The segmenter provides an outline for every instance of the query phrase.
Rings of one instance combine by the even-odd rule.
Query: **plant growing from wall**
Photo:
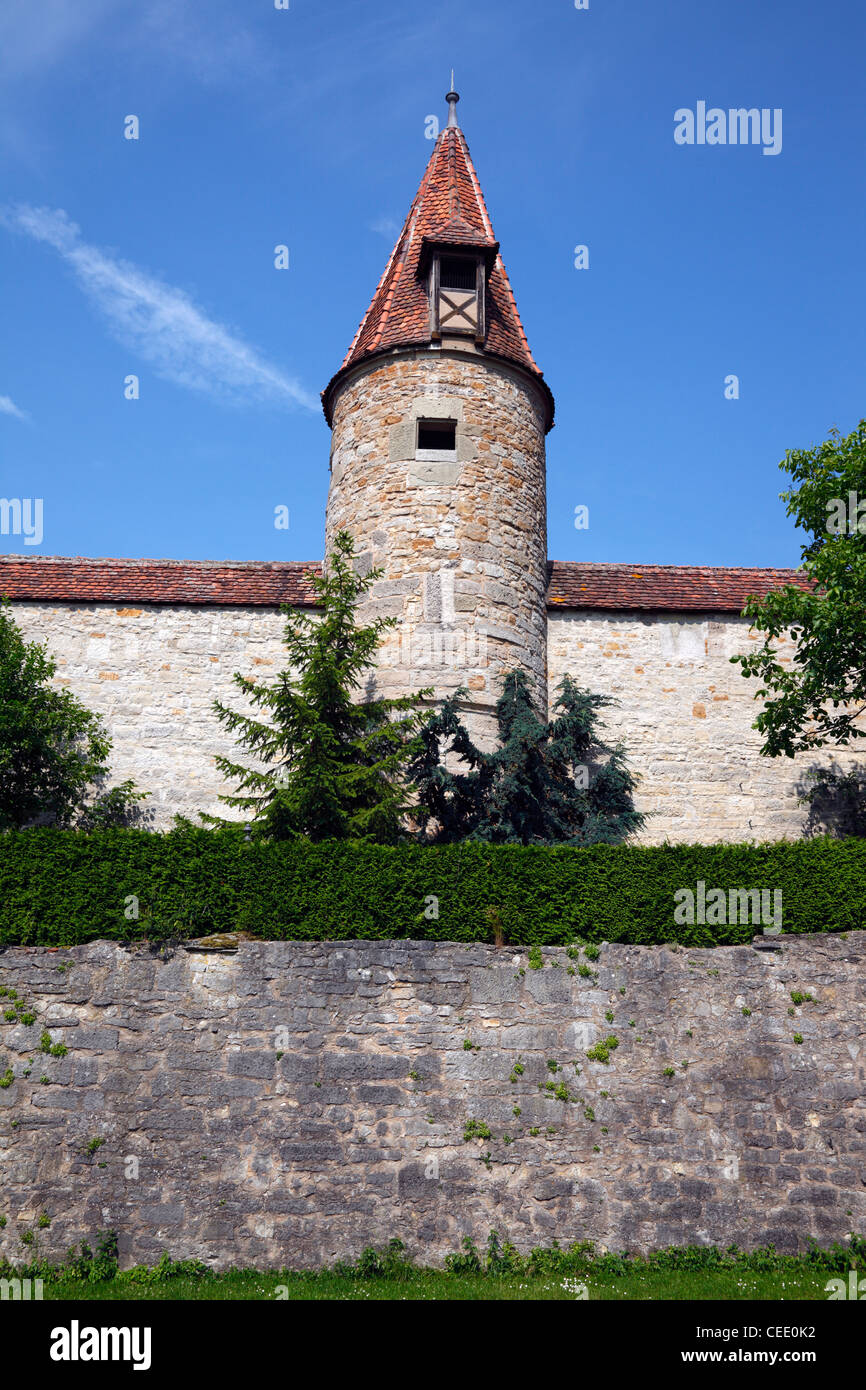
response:
[[[583,691],[566,675],[559,685],[553,720],[543,721],[534,703],[526,674],[518,669],[506,674],[496,708],[498,747],[489,754],[476,747],[457,714],[463,691],[446,700],[420,731],[421,750],[410,766],[411,775],[418,787],[418,804],[414,812],[422,840],[444,843],[469,839],[497,843],[582,845],[621,842],[643,825],[645,817],[634,809],[632,795],[635,784],[622,746],[609,747],[602,739],[598,727],[598,711],[613,702],[608,697]],[[464,766],[451,771],[456,759]]]
[[[426,715],[417,708],[431,692],[397,698],[356,698],[373,670],[384,632],[395,625],[395,618],[379,618],[367,625],[356,624],[356,606],[383,572],[377,569],[361,575],[355,570],[353,538],[345,531],[337,536],[324,576],[311,576],[320,609],[314,616],[285,604],[285,644],[290,664],[269,686],[236,672],[233,682],[263,716],[260,720],[215,701],[213,707],[220,720],[259,764],[255,769],[221,756],[215,760],[221,773],[238,785],[236,793],[219,798],[227,805],[250,815],[254,834],[269,839],[356,839],[392,845],[403,837],[403,821],[411,788],[406,783],[406,766],[419,750],[418,734]],[[205,814],[204,821],[222,825],[221,819]]]
[[[127,825],[140,818],[138,803],[145,797],[130,780],[105,791],[112,744],[100,716],[88,710],[70,691],[50,685],[58,666],[43,644],[27,643],[13,618],[8,600],[0,601],[0,830],[24,828],[35,823],[90,829],[100,826]]]

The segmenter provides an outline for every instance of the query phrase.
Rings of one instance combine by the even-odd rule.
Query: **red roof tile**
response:
[[[320,562],[229,562],[12,556],[0,557],[0,597],[23,600],[86,603],[127,603],[194,605],[278,606],[285,601],[305,607],[314,604],[314,592],[307,575],[321,570]]]
[[[360,361],[397,348],[431,343],[427,280],[418,272],[428,245],[468,245],[487,250],[491,264],[486,300],[487,332],[483,351],[521,366],[538,380],[548,399],[551,423],[553,415],[553,398],[533,358],[519,316],[511,286],[501,258],[479,182],[462,130],[457,126],[446,126],[438,137],[411,209],[371,302],[339,371],[322,393],[324,411],[330,425],[333,388],[345,371]]]
[[[0,597],[37,602],[199,605],[230,605],[242,607],[277,607],[284,602],[311,607],[316,600],[308,575],[321,570],[318,562],[230,562],[77,558],[0,555]],[[808,587],[803,572],[789,569],[633,565],[586,562],[551,562],[547,606],[564,609],[595,609],[740,612],[749,594],[763,596],[771,589],[791,584]]]
[[[592,562],[554,562],[549,565],[548,607],[604,609],[741,612],[749,595],[764,597],[769,591],[789,584],[804,588],[810,587],[803,572],[790,569],[639,565]]]

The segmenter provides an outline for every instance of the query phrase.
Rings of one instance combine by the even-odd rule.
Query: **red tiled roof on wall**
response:
[[[308,574],[322,570],[319,562],[205,562],[146,559],[105,559],[16,556],[0,558],[0,595],[19,600],[82,603],[130,603],[188,605],[278,606],[284,602],[310,607],[316,599]]]
[[[320,572],[320,562],[228,562],[44,557],[0,555],[0,595],[21,601],[81,604],[100,603],[277,607],[284,602],[311,607],[316,598],[308,575]],[[750,594],[761,596],[788,583],[808,588],[803,572],[789,569],[639,565],[553,561],[549,567],[548,608],[579,609],[740,612]]]
[[[741,612],[749,595],[764,597],[769,591],[789,584],[804,588],[810,587],[802,572],[790,569],[643,565],[591,562],[555,562],[550,562],[547,599],[548,607],[638,610],[690,610]]]

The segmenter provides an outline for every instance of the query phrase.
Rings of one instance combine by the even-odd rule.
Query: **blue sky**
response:
[[[557,425],[548,438],[549,550],[554,559],[779,566],[798,562],[799,543],[778,497],[784,450],[820,441],[833,424],[848,432],[865,412],[864,179],[866,9],[860,0],[651,0],[593,0],[581,11],[569,0],[293,0],[287,12],[267,0],[3,0],[0,36],[0,496],[45,499],[42,545],[0,535],[0,550],[26,553],[250,559],[312,559],[321,556],[330,441],[317,396],[339,364],[367,305],[430,154],[426,117],[446,114],[444,95],[454,66],[461,116],[532,349],[557,398]],[[782,108],[782,152],[767,156],[759,146],[677,146],[673,113],[697,106]],[[290,269],[274,269],[274,246],[289,246]],[[574,269],[575,245],[589,246],[589,269]],[[140,377],[140,399],[123,398],[127,375]],[[589,506],[589,530],[573,527],[575,506]],[[126,116],[139,116],[140,139],[124,139]],[[275,507],[289,507],[290,529],[274,529]],[[724,398],[727,375],[739,377],[739,400]]]

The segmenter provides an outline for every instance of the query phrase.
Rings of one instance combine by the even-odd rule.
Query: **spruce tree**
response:
[[[377,618],[366,627],[355,624],[356,604],[383,572],[377,569],[360,576],[353,565],[354,544],[350,533],[339,533],[323,576],[311,575],[320,607],[314,615],[286,605],[285,643],[290,664],[269,686],[236,672],[233,682],[263,716],[257,719],[214,701],[216,715],[260,765],[252,768],[221,756],[216,761],[220,772],[237,783],[237,792],[219,799],[250,816],[254,833],[270,839],[357,839],[392,844],[401,838],[410,788],[406,781],[406,766],[420,748],[418,733],[427,715],[417,708],[431,691],[398,698],[356,698],[373,667],[383,632],[397,623],[394,618]],[[226,822],[206,814],[203,819],[216,825]]]
[[[460,690],[421,729],[422,750],[410,766],[419,801],[413,812],[422,839],[442,843],[466,839],[503,843],[576,845],[620,842],[642,826],[646,818],[634,809],[632,795],[635,784],[622,745],[608,746],[598,732],[598,711],[614,702],[608,697],[579,689],[568,675],[560,682],[552,721],[543,721],[533,702],[525,672],[516,670],[506,674],[495,712],[498,728],[498,746],[491,754],[475,746],[459,717]]]

